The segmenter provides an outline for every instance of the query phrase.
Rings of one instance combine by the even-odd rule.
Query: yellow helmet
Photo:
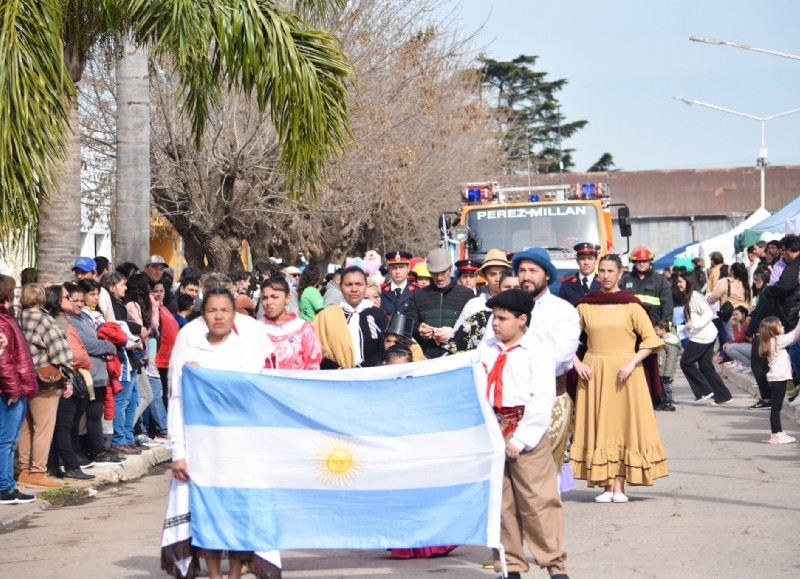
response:
[[[420,262],[414,266],[413,270],[416,274],[418,278],[421,277],[432,278],[432,277],[425,262]]]

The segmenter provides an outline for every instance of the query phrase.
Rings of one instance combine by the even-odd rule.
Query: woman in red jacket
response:
[[[14,478],[14,451],[19,438],[20,429],[25,416],[28,398],[35,396],[39,390],[32,359],[24,338],[16,322],[8,310],[13,302],[16,283],[13,278],[0,274],[0,332],[5,338],[6,344],[0,357],[0,504],[13,504],[33,502],[36,497],[18,492]]]

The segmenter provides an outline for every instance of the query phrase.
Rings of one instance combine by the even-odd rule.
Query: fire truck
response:
[[[488,250],[495,248],[512,253],[531,247],[542,247],[547,249],[554,264],[563,275],[574,272],[576,268],[573,246],[580,242],[586,241],[598,244],[601,248],[600,253],[627,253],[631,234],[630,213],[626,204],[612,204],[608,183],[586,183],[542,186],[502,187],[496,182],[465,183],[461,189],[463,205],[459,212],[443,213],[440,219],[440,226],[443,239],[455,260],[471,257],[482,260]],[[626,252],[615,250],[612,224],[612,208],[617,208],[617,218],[621,237],[627,238]]]

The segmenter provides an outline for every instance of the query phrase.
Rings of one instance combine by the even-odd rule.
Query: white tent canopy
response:
[[[758,208],[757,210],[738,225],[727,232],[694,245],[687,247],[686,256],[692,257],[701,257],[705,258],[708,265],[708,257],[711,252],[718,251],[722,254],[726,263],[730,263],[734,262],[735,253],[734,242],[736,235],[752,227],[772,215],[765,208]]]

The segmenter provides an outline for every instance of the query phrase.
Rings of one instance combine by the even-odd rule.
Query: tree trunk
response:
[[[150,253],[149,228],[150,184],[150,151],[149,78],[147,52],[143,46],[138,48],[128,39],[125,43],[125,54],[117,63],[116,85],[117,89],[117,107],[116,178],[115,261],[119,263],[129,261],[143,267]]]
[[[36,266],[39,271],[39,282],[44,284],[61,283],[72,278],[71,269],[75,259],[79,256],[82,244],[81,225],[81,160],[79,118],[76,100],[72,105],[70,113],[70,129],[72,133],[65,159],[65,164],[57,189],[49,192],[49,200],[41,202],[37,235],[37,245]]]
[[[179,231],[184,243],[184,258],[188,265],[202,269],[205,269],[205,250],[201,242],[195,239],[194,235],[185,234]]]
[[[240,242],[233,238],[216,235],[212,235],[208,240],[206,247],[206,256],[208,260],[208,270],[222,273],[227,275],[230,271],[232,254],[235,248],[241,247]]]

